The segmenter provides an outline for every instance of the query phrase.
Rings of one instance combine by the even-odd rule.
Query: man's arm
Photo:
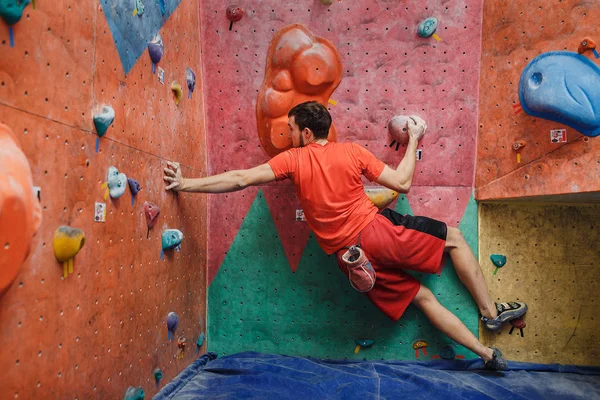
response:
[[[386,165],[380,175],[376,180],[376,182],[400,193],[408,193],[412,184],[416,163],[416,152],[418,143],[424,134],[427,127],[424,121],[420,117],[412,116],[411,119],[414,123],[407,123],[407,128],[409,135],[409,140],[405,154],[398,167],[394,170]]]
[[[416,162],[416,152],[418,140],[411,137],[407,146],[406,152],[403,158],[395,170],[386,165],[382,172],[376,180],[377,183],[400,193],[408,193],[412,183]]]
[[[203,178],[185,178],[182,176],[181,169],[178,163],[167,162],[168,168],[164,168],[164,179],[168,184],[165,190],[181,191],[185,192],[218,193],[232,192],[244,189],[249,186],[263,184],[274,181],[276,178],[274,173],[269,164],[264,164],[250,169],[229,171],[224,173]]]

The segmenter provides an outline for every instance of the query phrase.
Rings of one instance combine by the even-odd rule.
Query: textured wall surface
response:
[[[593,200],[593,192],[600,191],[600,139],[585,137],[573,129],[558,123],[531,117],[513,107],[519,104],[518,86],[522,71],[531,60],[542,53],[559,50],[576,52],[580,42],[586,36],[598,39],[598,20],[600,16],[600,5],[594,0],[575,1],[486,1],[484,6],[480,79],[481,95],[479,99],[479,126],[477,152],[477,169],[475,183],[477,200],[503,199],[534,196],[569,195],[570,202],[579,198]],[[563,128],[567,130],[567,141],[556,143],[551,142],[550,130]],[[521,153],[521,162],[517,163],[516,153],[512,149],[512,144],[522,139],[526,144]],[[588,52],[586,56],[599,65],[592,53]]]
[[[527,325],[521,338],[518,328],[510,335],[510,324],[497,333],[482,332],[482,340],[489,346],[498,346],[514,360],[530,362],[590,365],[599,365],[600,353],[600,321],[597,316],[600,266],[600,231],[598,227],[600,220],[600,207],[596,205],[482,204],[480,208],[480,260],[494,301],[522,300],[528,304],[529,309],[524,319]],[[495,268],[490,260],[490,254],[504,254],[508,262],[494,275]]]
[[[43,221],[30,255],[14,285],[0,301],[0,369],[5,372],[0,387],[3,398],[121,398],[128,386],[142,386],[149,397],[156,389],[152,370],[162,367],[165,382],[171,379],[194,358],[196,337],[205,327],[206,197],[171,196],[163,190],[162,171],[166,158],[181,161],[187,174],[204,174],[205,152],[198,2],[183,1],[160,31],[165,41],[165,55],[159,65],[165,70],[165,85],[161,85],[151,71],[149,55],[145,51],[126,76],[100,3],[66,1],[37,3],[35,11],[29,5],[21,21],[14,26],[16,47],[10,48],[5,24],[0,31],[0,122],[9,125],[16,134],[31,165],[34,185],[40,186]],[[84,229],[87,241],[75,260],[74,273],[65,279],[53,253],[52,240],[55,229],[62,224]],[[132,207],[129,189],[122,198],[107,201],[106,223],[94,222],[94,202],[104,202],[101,186],[111,165],[140,182],[142,189]],[[95,150],[96,137],[92,121],[92,109],[100,103],[110,104],[116,112],[116,120],[101,140],[98,154]],[[194,96],[175,106],[169,84],[176,79],[185,86],[185,67],[193,68],[199,81]],[[181,317],[177,334],[185,335],[190,342],[184,359],[175,359],[177,344],[167,340],[166,315],[173,310]],[[165,228],[179,228],[185,235],[181,253],[168,254],[163,262],[160,258],[160,233]],[[161,216],[148,238],[142,203],[147,200],[161,207]]]

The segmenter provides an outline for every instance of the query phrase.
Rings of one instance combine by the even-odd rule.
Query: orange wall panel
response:
[[[519,104],[518,86],[521,74],[528,63],[537,56],[545,52],[561,50],[576,52],[580,41],[586,36],[598,39],[599,32],[597,22],[600,17],[600,8],[596,2],[590,1],[573,2],[569,1],[527,1],[516,0],[512,1],[484,1],[479,106],[479,123],[475,187],[476,200],[505,199],[534,196],[587,195],[600,190],[600,138],[587,138],[571,128],[555,122],[532,117],[512,107]],[[566,128],[568,141],[564,143],[551,143],[549,130]],[[512,149],[512,144],[522,139],[526,144],[521,153],[521,162],[517,164],[517,155]],[[587,57],[598,63],[591,53]]]

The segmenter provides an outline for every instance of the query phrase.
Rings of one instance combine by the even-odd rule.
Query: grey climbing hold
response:
[[[125,174],[119,172],[117,168],[113,166],[109,167],[107,181],[109,193],[111,198],[119,198],[124,194],[127,187],[127,178]]]

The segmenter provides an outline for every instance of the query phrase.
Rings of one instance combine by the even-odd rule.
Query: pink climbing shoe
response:
[[[360,247],[352,246],[343,254],[342,259],[347,268],[349,280],[354,289],[360,292],[368,292],[373,288],[376,278],[376,274],[369,261]]]

